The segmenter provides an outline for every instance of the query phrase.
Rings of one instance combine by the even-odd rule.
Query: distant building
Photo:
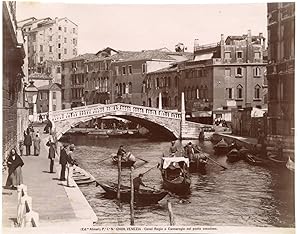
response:
[[[268,110],[268,127],[269,129],[268,136],[270,143],[277,144],[278,142],[283,142],[289,147],[293,147],[294,135],[294,105],[295,97],[294,99],[295,65],[295,3],[289,2],[267,3],[268,21],[268,48],[269,62],[267,66],[267,74],[269,95]]]
[[[31,16],[31,18],[24,20],[18,22],[18,27],[21,28],[27,38],[28,42],[27,48],[28,52],[28,67],[29,79],[35,81],[35,85],[40,84],[42,80],[42,85],[46,85],[46,81],[50,80],[57,83],[61,83],[61,67],[60,62],[65,59],[68,59],[77,55],[78,30],[78,26],[73,22],[67,18],[57,18],[53,19],[49,18],[37,19]]]
[[[39,87],[38,86],[37,106],[37,113],[41,113],[60,110],[62,109],[61,86],[60,84],[54,83],[52,84]]]
[[[18,146],[18,141],[23,139],[23,132],[28,126],[28,110],[26,109],[25,100],[24,85],[26,81],[26,71],[23,71],[22,67],[25,66],[24,61],[26,54],[23,45],[24,39],[21,31],[17,29],[16,14],[16,2],[10,1],[2,1],[2,7],[3,19],[2,23],[3,37],[3,65],[2,90],[3,98],[2,96],[3,110],[3,142],[2,140],[3,160],[7,156],[10,150]]]
[[[85,78],[86,74],[85,69],[85,62],[96,57],[96,54],[87,53],[82,55],[81,55],[62,61],[61,65],[62,67],[62,76],[61,80],[62,94],[62,108],[64,109],[84,105],[85,100],[84,99]]]

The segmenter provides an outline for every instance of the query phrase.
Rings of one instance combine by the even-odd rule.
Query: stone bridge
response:
[[[185,120],[185,115],[180,112],[172,110],[167,110],[156,108],[120,103],[115,103],[111,104],[97,104],[50,112],[49,114],[49,118],[53,123],[58,139],[69,130],[79,124],[93,119],[101,118],[107,116],[117,116],[137,123],[159,136],[166,136],[171,138],[184,139],[198,139],[202,127],[209,125],[207,125],[191,122]],[[45,116],[48,113],[44,113],[41,115]]]

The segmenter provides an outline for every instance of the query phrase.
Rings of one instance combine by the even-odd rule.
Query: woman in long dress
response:
[[[35,156],[39,156],[40,152],[40,146],[41,140],[38,133],[37,132],[34,138],[33,137],[34,149],[34,154]]]
[[[24,164],[23,160],[21,158],[17,153],[15,149],[12,149],[10,152],[7,162],[8,168],[8,176],[6,184],[7,187],[11,187],[12,189],[16,189],[16,185],[17,186],[23,183],[22,169],[21,168]]]

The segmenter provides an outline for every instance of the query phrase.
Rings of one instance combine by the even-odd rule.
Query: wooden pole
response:
[[[117,194],[117,198],[119,202],[119,206],[121,207],[120,193],[121,183],[121,155],[118,155],[118,183]]]
[[[131,193],[130,208],[130,216],[131,218],[130,225],[134,226],[134,192],[133,177],[133,167],[131,167],[130,179],[131,189]]]
[[[170,226],[174,226],[175,224],[174,215],[173,214],[171,202],[169,200],[167,201],[169,216],[170,222]]]

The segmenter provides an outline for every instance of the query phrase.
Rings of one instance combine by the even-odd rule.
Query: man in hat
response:
[[[169,150],[170,156],[175,157],[175,155],[178,150],[176,146],[175,145],[175,141],[173,141],[172,140],[171,145]]]
[[[139,176],[133,179],[133,183],[134,189],[135,192],[139,193],[140,187],[141,185],[146,186],[143,182],[142,180],[143,176],[143,174],[139,174]]]
[[[65,143],[62,148],[61,146],[60,155],[59,163],[61,164],[61,168],[60,179],[61,181],[65,181],[66,180],[65,175],[66,168],[68,156],[67,151],[67,146]]]
[[[75,160],[73,158],[73,152],[75,149],[75,145],[73,144],[72,143],[69,147],[69,152],[67,154],[67,186],[70,187],[76,187],[73,185],[71,185],[71,181],[73,174],[73,166],[75,162]]]
[[[53,171],[54,161],[56,151],[55,144],[52,138],[50,137],[47,143],[46,144],[49,148],[49,152],[48,157],[50,160],[50,173],[56,173]]]

